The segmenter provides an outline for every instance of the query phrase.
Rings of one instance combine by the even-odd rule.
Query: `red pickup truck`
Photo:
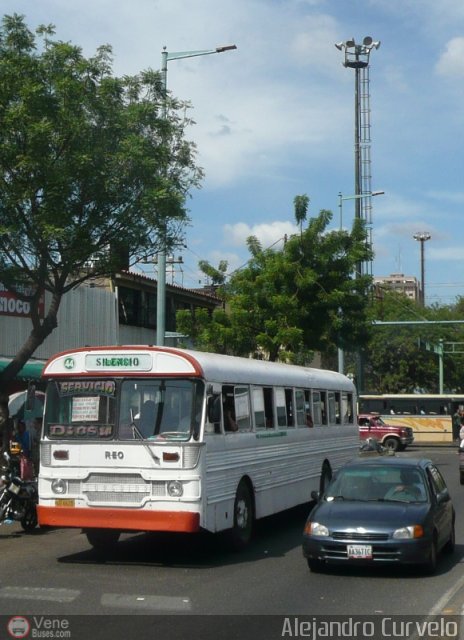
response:
[[[395,451],[399,451],[403,450],[414,441],[414,437],[412,428],[404,426],[399,426],[389,425],[383,421],[380,415],[371,413],[369,414],[362,414],[358,415],[358,420],[359,432],[361,440],[365,440],[369,438],[374,438],[384,446],[389,449]]]

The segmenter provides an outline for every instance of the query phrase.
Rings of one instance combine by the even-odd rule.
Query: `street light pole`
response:
[[[419,232],[413,235],[414,239],[420,242],[420,254],[421,276],[421,281],[420,302],[422,307],[426,306],[425,305],[425,264],[424,243],[430,239],[431,239],[431,234],[427,232]]]
[[[339,201],[339,205],[340,231],[343,227],[343,213],[342,209],[343,205],[343,201],[350,200],[354,200],[359,201],[365,197],[372,197],[385,194],[384,190],[375,190],[377,191],[367,192],[369,193],[345,196],[339,191],[338,197]],[[344,350],[339,347],[338,350],[338,373],[344,373]]]
[[[158,253],[157,305],[157,320],[156,339],[157,345],[162,346],[165,344],[166,295],[166,229],[164,224],[162,232],[161,247]],[[225,46],[219,46],[213,49],[190,51],[175,52],[169,53],[164,46],[161,56],[161,76],[163,97],[162,112],[162,118],[167,120],[167,67],[169,61],[208,55],[227,51],[237,49],[236,45],[227,45]]]
[[[376,196],[385,194],[385,191],[381,190],[378,190],[370,192],[347,196],[343,196],[340,191],[338,195],[339,201],[339,205],[340,229],[342,229],[342,205],[343,201],[350,200],[356,200],[358,201],[364,198],[374,197]]]

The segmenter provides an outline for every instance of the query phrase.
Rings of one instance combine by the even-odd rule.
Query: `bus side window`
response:
[[[321,421],[323,425],[327,425],[328,423],[327,399],[327,392],[323,391],[320,392],[321,401],[320,405],[321,409]]]
[[[253,412],[255,429],[259,430],[266,428],[266,422],[265,407],[263,389],[261,388],[253,388],[252,392]]]
[[[296,389],[295,392],[296,419],[296,424],[299,426],[306,426],[306,419],[305,396],[305,392],[301,389]]]
[[[286,403],[285,390],[282,388],[275,388],[275,395],[277,418],[277,427],[287,427],[287,414]]]
[[[320,426],[322,423],[321,399],[321,391],[313,391],[313,421],[316,426]]]
[[[273,429],[275,424],[274,415],[274,397],[273,388],[265,387],[263,389],[264,398],[265,416],[266,429]]]
[[[295,426],[294,406],[293,397],[293,389],[285,388],[285,400],[287,420],[287,426],[291,427]]]

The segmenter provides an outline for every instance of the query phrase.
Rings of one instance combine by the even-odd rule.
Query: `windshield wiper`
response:
[[[131,426],[135,439],[135,435],[140,440],[145,448],[149,453],[151,457],[155,463],[160,464],[160,458],[156,456],[140,431],[135,422],[132,422],[130,426]]]

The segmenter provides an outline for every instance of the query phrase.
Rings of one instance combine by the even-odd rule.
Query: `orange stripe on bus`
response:
[[[120,529],[130,531],[161,531],[184,532],[199,532],[199,514],[190,512],[154,511],[136,511],[128,509],[83,508],[63,507],[51,507],[40,505],[37,508],[40,525],[63,527]]]

